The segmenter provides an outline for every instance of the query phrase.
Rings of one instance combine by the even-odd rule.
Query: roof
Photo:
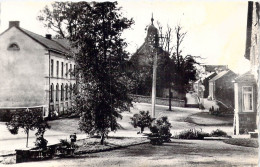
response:
[[[68,49],[67,48],[67,47],[60,42],[54,41],[56,40],[48,39],[42,36],[27,30],[19,27],[16,27],[33,39],[47,48],[51,50],[57,51],[61,52],[65,54],[72,54],[72,52]]]
[[[202,78],[202,82],[203,81],[208,78],[212,77],[212,76],[217,74],[214,72],[210,72],[212,73],[209,73],[205,76]]]
[[[209,81],[210,82],[216,81],[217,80],[225,75],[230,72],[233,72],[230,70],[226,70],[228,71],[223,71],[218,74]]]
[[[245,73],[244,74],[239,76],[234,79],[235,82],[246,82],[247,83],[252,82],[256,82],[255,78],[254,77],[254,76],[251,71],[249,71]]]
[[[205,71],[207,71],[212,72],[217,70],[215,69],[227,70],[228,68],[228,66],[226,65],[204,65],[205,69]]]

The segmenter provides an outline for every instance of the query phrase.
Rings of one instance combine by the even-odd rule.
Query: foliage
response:
[[[201,130],[201,131],[194,129],[188,129],[190,130],[185,130],[181,132],[180,133],[180,134],[176,136],[176,138],[181,139],[196,139],[203,140],[205,136],[206,137],[207,137],[211,136],[209,134],[204,132]]]
[[[71,148],[72,146],[72,144],[68,141],[66,140],[68,139],[60,139],[61,146],[63,146],[67,148]]]
[[[78,84],[80,90],[77,95],[74,102],[75,110],[82,115],[79,122],[79,128],[86,133],[92,135],[96,133],[101,136],[101,145],[106,135],[111,131],[117,130],[120,126],[117,122],[117,118],[121,118],[120,111],[127,109],[127,105],[131,102],[128,92],[127,78],[125,74],[126,63],[128,58],[128,54],[125,50],[127,44],[121,36],[123,31],[131,26],[134,20],[123,17],[118,7],[116,2],[104,2],[100,3],[94,2],[55,2],[52,9],[46,7],[39,18],[45,25],[53,28],[61,36],[65,37],[70,40],[73,48],[76,52],[75,55]]]
[[[37,131],[35,135],[39,136],[44,134],[46,128],[50,128],[50,127],[47,122],[43,119],[41,109],[27,109],[25,110],[17,111],[13,114],[12,118],[8,123],[7,121],[6,125],[11,134],[18,134],[19,128],[22,128],[27,135],[27,141],[26,146],[28,146],[28,143],[29,131],[37,129]]]
[[[210,134],[210,136],[215,137],[227,137],[228,136],[227,133],[219,129],[215,129],[217,130],[213,130]]]
[[[162,140],[162,142],[169,142],[172,135],[170,132],[170,128],[172,127],[169,121],[168,122],[168,117],[164,116],[159,118],[155,121],[155,123],[150,127],[151,135],[150,133],[149,138],[151,139],[152,145],[154,141],[155,142],[154,144],[158,143],[159,144],[160,144]],[[153,139],[153,138],[157,139],[153,141]]]
[[[7,122],[9,122],[11,120],[13,113],[9,110],[1,110],[0,115],[0,121]]]
[[[153,122],[154,118],[151,117],[148,110],[147,112],[144,111],[140,111],[139,114],[134,114],[133,117],[129,118],[131,119],[131,123],[136,129],[136,127],[140,127],[141,129],[141,133],[143,133],[145,127],[150,127],[152,122]]]
[[[152,59],[146,60],[146,65],[140,65],[139,63],[140,55],[137,54],[132,56],[129,62],[128,75],[129,79],[132,84],[132,86],[131,93],[136,94],[142,95],[146,95],[147,96],[151,94],[152,87],[152,83],[153,65]],[[159,49],[158,54],[157,68],[157,72],[156,85],[158,89],[156,90],[161,90],[162,88],[166,88],[169,83],[169,76],[167,75],[172,74],[167,70],[169,70],[171,65],[170,62],[171,62],[168,54],[166,54],[163,50]],[[157,92],[157,96],[162,96],[161,92]],[[149,54],[151,53],[146,53]]]
[[[40,148],[45,149],[47,148],[47,145],[48,141],[42,136],[40,136],[36,138],[35,146]]]

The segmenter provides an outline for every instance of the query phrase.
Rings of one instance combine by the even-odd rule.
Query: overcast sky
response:
[[[183,53],[198,56],[206,58],[202,61],[206,64],[213,64],[228,65],[234,72],[241,73],[249,70],[249,62],[244,59],[246,30],[247,12],[247,1],[212,1],[208,2],[204,1],[176,1],[164,0],[158,1],[131,0],[127,1],[119,1],[119,6],[121,6],[124,14],[129,18],[133,18],[135,22],[131,29],[128,30],[123,34],[129,44],[127,49],[131,54],[143,43],[146,36],[145,28],[151,23],[151,15],[154,14],[155,24],[158,20],[163,27],[163,30],[166,30],[167,24],[174,29],[174,28],[178,23],[182,25],[187,34],[184,40],[183,47]],[[44,27],[36,18],[39,14],[39,11],[46,5],[50,5],[51,1],[8,1],[0,1],[1,5],[0,22],[0,33],[8,28],[8,22],[12,20],[18,20],[23,28],[44,36],[47,33],[53,33]]]

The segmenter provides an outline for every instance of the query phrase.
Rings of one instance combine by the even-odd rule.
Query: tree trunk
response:
[[[29,130],[26,130],[27,136],[26,148],[27,146],[28,148],[28,142],[29,134]]]
[[[171,88],[169,86],[169,111],[172,111],[171,106]]]
[[[105,136],[103,132],[101,135],[101,145],[104,145],[104,140]]]
[[[143,133],[144,129],[144,127],[141,127],[141,133]]]

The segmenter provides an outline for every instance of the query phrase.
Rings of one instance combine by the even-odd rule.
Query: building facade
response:
[[[236,78],[234,82],[235,96],[235,104],[234,127],[234,134],[237,135],[242,134],[246,134],[252,132],[258,133],[257,132],[259,121],[259,96],[260,98],[259,91],[259,69],[260,39],[259,41],[260,35],[260,24],[259,20],[260,10],[259,2],[253,2],[249,1],[248,4],[247,27],[246,37],[246,43],[245,58],[249,60],[251,66],[250,71]]]
[[[52,39],[50,34],[48,34],[44,37],[29,31],[20,27],[19,21],[11,21],[9,24],[9,28],[0,35],[0,71],[1,75],[0,86],[1,84],[0,93],[0,110],[14,110],[24,108],[34,108],[39,107],[43,108],[43,113],[46,117],[50,112],[55,110],[60,113],[66,112],[71,106],[71,99],[73,95],[73,89],[76,85],[75,74],[74,76],[75,63],[73,57],[73,53],[67,48],[69,47],[63,45],[61,41]]]
[[[223,71],[217,74],[216,76],[209,80],[209,96],[213,99],[217,100],[225,104],[226,106],[234,108],[234,86],[232,81],[237,77],[237,74],[230,70],[226,70],[228,71]]]

